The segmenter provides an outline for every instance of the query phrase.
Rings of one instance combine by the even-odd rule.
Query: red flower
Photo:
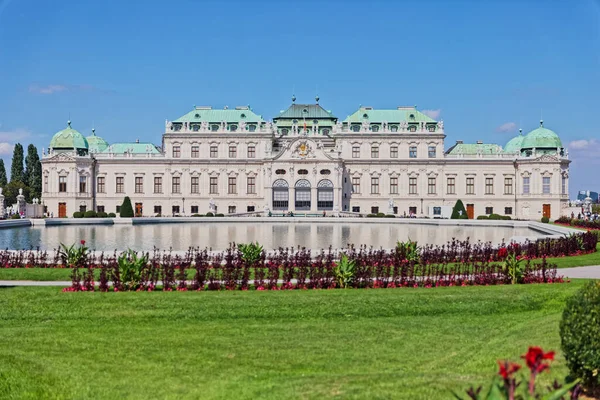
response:
[[[544,371],[549,368],[549,364],[542,363],[545,359],[550,361],[554,360],[555,351],[544,353],[540,347],[529,347],[528,352],[522,356],[531,372],[536,374]]]
[[[507,257],[508,253],[507,249],[503,247],[501,247],[498,251],[498,258],[503,258]]]
[[[81,240],[80,242],[82,246],[84,246],[86,242],[84,241],[86,240]]]
[[[500,368],[498,374],[505,380],[509,379],[512,375],[518,371],[521,367],[519,364],[515,363],[510,363],[507,361],[502,362],[498,362]]]

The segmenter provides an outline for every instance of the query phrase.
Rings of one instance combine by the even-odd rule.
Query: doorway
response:
[[[545,217],[549,219],[551,214],[551,205],[549,204],[543,204],[543,217]]]
[[[143,207],[142,203],[135,203],[135,217],[141,217],[143,214]]]
[[[58,206],[58,216],[59,218],[63,218],[67,216],[67,214],[66,203],[59,203]]]
[[[474,204],[467,204],[467,213],[468,219],[474,219]]]

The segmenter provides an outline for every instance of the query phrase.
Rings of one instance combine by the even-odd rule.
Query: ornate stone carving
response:
[[[437,129],[439,130],[443,130],[444,128],[444,124],[443,120],[439,120],[441,121],[437,122]]]
[[[315,158],[316,156],[314,153],[314,151],[307,141],[303,140],[297,144],[291,156],[293,158],[299,158],[303,159],[310,158]]]
[[[401,121],[399,125],[399,128],[402,130],[406,130],[408,127],[408,122],[406,121]]]
[[[361,131],[366,132],[369,130],[369,125],[368,121],[364,120],[361,125]]]

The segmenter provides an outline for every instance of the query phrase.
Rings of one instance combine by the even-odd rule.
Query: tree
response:
[[[42,186],[42,173],[41,164],[37,149],[35,145],[29,143],[27,154],[25,161],[25,165],[26,167],[25,172],[24,183],[30,187],[31,193],[32,198],[38,198],[41,196]]]
[[[4,188],[7,184],[8,182],[5,168],[4,161],[3,159],[0,159],[0,187]]]
[[[23,148],[21,144],[17,143],[14,148],[12,162],[11,167],[11,171],[10,182],[24,182],[23,156]]]
[[[126,196],[121,206],[120,211],[120,216],[126,218],[130,218],[134,217],[134,213],[130,198]]]
[[[26,200],[30,200],[30,190],[24,183],[16,181],[12,181],[4,187],[3,194],[5,197],[5,206],[11,206],[16,203],[16,199],[20,188],[23,189],[23,195],[25,196]]]
[[[465,208],[463,203],[459,198],[453,208],[451,219],[468,219],[468,216]]]

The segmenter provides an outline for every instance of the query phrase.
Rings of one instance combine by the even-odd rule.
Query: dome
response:
[[[524,138],[522,142],[521,148],[524,149],[552,149],[563,148],[562,143],[558,135],[553,131],[549,129],[543,127],[543,121],[540,121],[540,127],[528,133]]]
[[[71,123],[69,120],[67,128],[56,133],[52,138],[50,144],[50,149],[57,150],[70,150],[76,149],[88,150],[88,143],[84,136],[76,130],[71,128]]]
[[[520,152],[524,138],[524,136],[520,134],[519,135],[513,138],[505,145],[504,150],[505,153],[515,153]]]
[[[104,139],[100,137],[95,135],[95,129],[92,130],[92,135],[87,137],[86,139],[89,147],[89,152],[92,153],[98,153],[103,151],[109,147],[109,144]]]

